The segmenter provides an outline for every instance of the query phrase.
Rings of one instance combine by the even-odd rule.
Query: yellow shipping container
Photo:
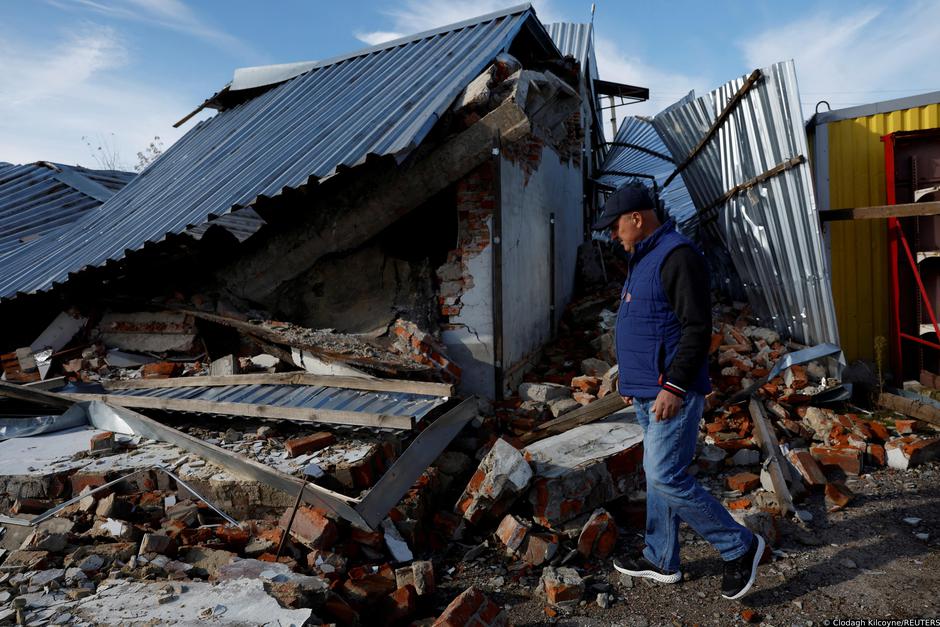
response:
[[[917,96],[816,114],[809,122],[808,131],[811,138],[819,210],[882,205],[886,203],[884,147],[881,136],[895,132],[940,128],[940,91]],[[830,252],[833,291],[842,347],[847,359],[875,360],[875,337],[888,337],[889,317],[887,236],[885,220],[859,220],[826,223]]]

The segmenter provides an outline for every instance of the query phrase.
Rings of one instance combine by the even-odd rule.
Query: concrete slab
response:
[[[524,449],[525,456],[532,466],[535,476],[529,492],[529,499],[533,506],[535,520],[544,526],[555,527],[580,515],[589,513],[611,500],[632,493],[641,488],[643,431],[631,413],[618,413],[604,420],[574,428],[564,433],[537,442]]]

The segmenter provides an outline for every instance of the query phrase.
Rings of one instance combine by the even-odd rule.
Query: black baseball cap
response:
[[[594,223],[592,227],[593,230],[604,230],[611,226],[622,214],[635,211],[650,210],[657,211],[658,204],[647,186],[640,183],[630,183],[619,188],[608,197],[601,214]]]

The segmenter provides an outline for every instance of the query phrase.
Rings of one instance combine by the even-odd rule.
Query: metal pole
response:
[[[492,241],[493,251],[492,256],[493,324],[494,375],[495,383],[494,398],[502,401],[504,388],[503,339],[503,297],[502,274],[502,210],[501,163],[501,139],[498,132],[492,146],[494,206],[492,217]]]
[[[282,535],[276,554],[276,559],[280,558],[283,549],[289,536],[293,522],[300,505],[306,484],[302,484],[298,494],[290,516],[288,522],[287,526]]]

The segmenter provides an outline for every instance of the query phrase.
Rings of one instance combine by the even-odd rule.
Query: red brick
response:
[[[746,608],[741,610],[740,614],[742,619],[743,620],[748,623],[760,623],[764,618],[756,611],[750,608]]]
[[[327,517],[324,511],[302,505],[297,511],[291,527],[291,533],[312,547],[319,549],[329,549],[337,539],[337,525]],[[280,519],[280,526],[286,529],[292,510],[288,509]]]
[[[834,511],[842,509],[851,501],[854,496],[853,492],[843,483],[837,482],[826,483],[825,492],[826,501],[830,506],[830,511]]]
[[[90,443],[89,450],[92,452],[112,450],[115,446],[115,434],[109,431],[93,435],[90,439]]]
[[[748,509],[752,503],[750,498],[745,497],[728,502],[727,507],[731,510],[739,510]]]
[[[815,458],[807,451],[800,450],[793,450],[788,453],[788,459],[793,466],[810,486],[821,486],[826,485],[826,478]]]
[[[728,477],[725,482],[730,490],[737,490],[743,493],[748,492],[756,488],[760,485],[760,477],[754,474],[747,472],[743,472]]]
[[[418,596],[414,586],[409,584],[397,589],[387,597],[384,605],[386,612],[384,619],[389,622],[398,622],[413,615],[417,607],[417,602]]]
[[[898,434],[904,435],[913,433],[917,425],[917,420],[899,419],[895,419],[895,428]]]
[[[846,474],[859,475],[862,467],[862,451],[850,446],[814,446],[810,450],[813,457],[823,466],[835,466],[841,468]]]
[[[180,364],[172,362],[156,362],[149,364],[145,364],[142,369],[142,378],[168,378],[173,376],[178,371]]]
[[[522,548],[522,558],[525,562],[534,566],[540,566],[551,560],[556,554],[560,544],[560,535],[552,533],[530,533],[526,538],[525,542]]]
[[[883,442],[888,440],[890,436],[887,428],[882,423],[872,420],[867,423],[867,425],[874,437],[882,441]]]
[[[87,487],[95,488],[103,485],[109,481],[105,472],[83,471],[79,471],[71,475],[70,480],[73,495],[78,495]]]
[[[289,457],[295,457],[320,450],[335,443],[336,439],[332,433],[328,432],[319,432],[299,438],[290,439],[285,442],[285,447]]]
[[[572,378],[570,384],[573,389],[590,394],[596,395],[599,389],[601,382],[600,378],[588,375],[583,375]]]
[[[886,465],[887,462],[886,457],[886,452],[884,446],[879,444],[869,444],[866,448],[866,454],[865,459],[866,463],[876,466],[882,467]]]
[[[452,601],[434,623],[432,627],[508,627],[509,621],[504,611],[477,588],[471,586]]]
[[[606,558],[614,551],[618,536],[618,531],[616,523],[611,515],[602,508],[594,511],[582,529],[578,539],[577,550],[585,559],[594,556],[601,558]]]
[[[497,536],[510,554],[516,552],[522,545],[529,530],[530,526],[514,516],[510,514],[504,517],[500,523],[496,531]]]

